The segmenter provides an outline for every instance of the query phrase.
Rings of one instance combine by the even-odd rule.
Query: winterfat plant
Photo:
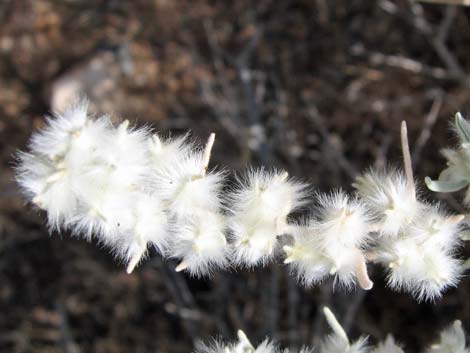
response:
[[[328,307],[324,307],[323,312],[332,332],[321,340],[319,349],[305,347],[298,351],[283,349],[268,339],[266,339],[256,347],[251,343],[243,331],[238,330],[238,341],[231,343],[225,343],[220,339],[214,340],[212,344],[200,344],[194,353],[293,353],[297,352],[302,353],[310,353],[314,352],[325,353],[404,353],[404,349],[397,343],[392,335],[388,334],[385,341],[379,342],[375,346],[368,344],[368,337],[362,336],[356,340],[351,342],[348,336],[332,312]],[[451,326],[443,330],[440,334],[440,339],[436,343],[431,345],[424,350],[425,353],[469,353],[470,351],[466,346],[465,333],[459,320],[456,320]]]
[[[375,218],[370,231],[378,236],[374,237],[375,244],[369,249],[368,258],[372,261],[383,264],[388,270],[388,285],[393,289],[406,291],[411,293],[419,300],[434,300],[439,297],[446,288],[456,285],[463,270],[461,261],[455,258],[455,252],[459,245],[459,236],[461,232],[460,222],[465,218],[461,215],[453,216],[446,214],[438,204],[430,204],[422,201],[416,191],[416,187],[413,175],[406,130],[406,124],[402,123],[402,147],[404,159],[405,174],[395,170],[387,172],[368,172],[363,176],[359,177],[354,185],[366,206],[370,209]]]
[[[384,342],[379,342],[376,347],[372,349],[370,353],[404,353],[403,349],[396,343],[394,338],[393,336],[389,334]]]
[[[329,276],[334,276],[334,283],[350,289],[357,283],[364,289],[371,289],[373,284],[368,275],[367,262],[382,264],[388,273],[388,284],[391,288],[412,293],[418,300],[432,300],[440,297],[446,288],[457,284],[465,265],[455,256],[463,234],[463,215],[450,215],[439,205],[423,201],[414,181],[405,123],[401,124],[404,172],[397,168],[367,171],[354,182],[356,192],[348,194],[340,189],[327,193],[310,193],[309,185],[289,176],[286,171],[273,168],[251,168],[237,174],[233,183],[227,182],[229,172],[223,169],[208,169],[216,135],[212,134],[203,146],[187,135],[179,137],[164,137],[147,128],[132,127],[127,120],[115,125],[110,116],[91,117],[87,111],[87,104],[82,102],[71,107],[63,113],[47,118],[45,127],[32,135],[28,151],[18,153],[17,179],[27,199],[46,212],[50,230],[66,231],[89,240],[93,239],[111,250],[116,257],[127,264],[127,272],[131,273],[152,247],[165,257],[177,259],[176,271],[185,271],[196,276],[208,275],[217,270],[233,267],[255,267],[280,258],[304,286],[316,285]],[[465,174],[467,151],[470,145],[470,125],[458,114],[455,126],[461,139],[461,147],[452,153],[458,156],[445,172],[446,180],[467,180]]]

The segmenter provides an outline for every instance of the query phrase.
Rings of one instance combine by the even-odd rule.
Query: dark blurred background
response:
[[[384,287],[384,274],[380,268],[372,268],[375,285],[372,291],[334,292],[330,281],[312,289],[300,289],[281,264],[251,272],[219,273],[210,280],[195,280],[173,270],[175,264],[153,257],[130,275],[109,254],[92,244],[61,234],[48,235],[44,215],[23,202],[13,179],[13,155],[17,149],[24,149],[31,133],[44,124],[43,115],[60,110],[78,94],[87,95],[96,113],[108,113],[177,134],[191,129],[194,135],[205,139],[211,131],[218,133],[212,162],[237,171],[250,164],[281,166],[323,191],[340,186],[349,191],[353,178],[370,165],[400,164],[399,122],[407,119],[416,175],[421,180],[427,175],[436,176],[445,164],[437,151],[452,142],[448,127],[452,115],[458,110],[469,113],[470,32],[469,21],[470,8],[412,1],[324,0],[195,1],[149,0],[124,1],[114,0],[0,0],[0,286],[0,352],[105,353],[190,352],[195,341],[219,334],[232,339],[239,328],[244,329],[255,343],[268,335],[290,347],[316,343],[327,330],[320,307],[329,304],[353,339],[363,332],[375,342],[390,332],[410,351],[418,351],[437,336],[437,331],[458,317],[470,331],[470,283],[467,278],[435,304],[419,304],[407,294],[394,293]],[[449,209],[462,212],[459,194],[443,198]],[[463,249],[462,258],[468,257],[469,250]],[[426,198],[442,197],[428,192]]]

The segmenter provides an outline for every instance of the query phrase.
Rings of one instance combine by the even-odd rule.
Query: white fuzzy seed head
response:
[[[217,340],[213,343],[209,345],[200,344],[195,353],[290,353],[286,350],[282,351],[275,345],[267,339],[260,344],[256,347],[253,346],[243,331],[239,330],[238,333],[238,341],[230,344],[226,344],[219,340]]]
[[[165,245],[167,217],[159,198],[153,193],[142,190],[149,173],[148,129],[131,129],[127,120],[116,127],[106,115],[93,120],[87,116],[87,104],[81,103],[72,107],[63,114],[47,120],[47,127],[33,135],[29,153],[20,153],[17,171],[17,179],[30,200],[48,213],[49,226],[53,228],[71,229],[73,233],[87,239],[96,238],[98,242],[110,248],[116,256],[134,266],[146,252],[148,244],[156,246],[161,252]]]
[[[274,254],[278,243],[277,236],[285,233],[287,228],[287,215],[304,205],[306,196],[305,185],[289,179],[287,173],[280,171],[267,171],[263,169],[253,169],[238,179],[238,187],[228,195],[228,208],[230,212],[230,221],[231,238],[234,245],[234,262],[238,265],[251,267],[261,263],[265,265]]]
[[[356,189],[361,199],[370,210],[375,224],[380,234],[393,237],[397,235],[418,217],[422,209],[421,204],[410,190],[406,177],[400,171],[394,170],[376,171],[372,170],[357,178],[353,185]]]
[[[153,179],[154,187],[161,196],[167,203],[171,213],[176,217],[182,218],[195,212],[202,210],[217,212],[221,207],[220,191],[223,185],[224,173],[220,172],[216,172],[206,173],[205,164],[205,150],[196,150],[194,145],[184,146],[186,140],[175,140],[168,143],[163,142],[161,147],[163,152],[158,155],[154,155],[154,164]],[[160,154],[166,154],[171,151],[176,151],[181,155],[174,158]]]
[[[289,179],[287,172],[274,170],[268,171],[263,168],[259,169],[251,169],[244,175],[238,178],[238,185],[229,196],[229,200],[233,214],[238,215],[242,214],[246,217],[265,220],[278,220],[282,223],[290,213],[298,209],[306,203],[306,185],[297,181]]]
[[[389,271],[388,278],[388,284],[392,289],[399,290],[403,290],[412,293],[419,300],[434,300],[440,297],[446,288],[455,286],[458,282],[461,271],[461,262],[453,257],[440,247],[436,246],[428,246],[417,243],[413,238],[402,238],[392,241],[381,243],[381,251],[379,252],[378,261],[388,266]]]
[[[395,342],[395,340],[392,335],[389,334],[384,342],[380,342],[370,353],[404,353],[403,349]]]
[[[300,283],[306,286],[310,286],[319,283],[330,273],[331,269],[334,265],[331,259],[327,258],[322,251],[318,237],[317,228],[315,222],[308,222],[308,225],[297,226],[292,230],[293,244],[284,246],[283,249],[286,255],[285,262],[297,278]]]
[[[414,238],[416,242],[421,243],[425,248],[426,246],[433,247],[440,247],[449,252],[453,252],[455,248],[459,245],[460,235],[462,228],[463,215],[452,215],[443,210],[439,204],[429,205],[424,209],[426,217],[419,217],[409,229],[409,236]]]
[[[217,269],[223,268],[227,266],[227,260],[228,248],[225,236],[225,230],[226,226],[224,217],[221,214],[207,211],[202,211],[193,214],[175,225],[171,247],[171,256],[182,260],[176,271],[187,270],[192,276],[200,276],[210,274]]]
[[[41,155],[48,156],[53,159],[57,156],[63,156],[69,148],[71,137],[78,137],[81,131],[89,121],[87,113],[88,105],[89,104],[85,101],[73,105],[61,114],[56,114],[52,117],[48,117],[46,120],[46,125],[41,131],[37,132],[31,137],[31,141],[29,146],[31,150]]]
[[[352,199],[342,191],[337,191],[330,194],[318,194],[318,200],[319,206],[318,208],[320,220],[318,224],[319,234],[322,245],[327,252],[334,254],[343,252],[343,248],[357,248],[363,245],[367,239],[367,235],[369,231],[369,217],[366,209],[362,203],[355,199]]]

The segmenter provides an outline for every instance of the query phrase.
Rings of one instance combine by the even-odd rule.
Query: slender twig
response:
[[[408,142],[407,127],[406,122],[402,120],[401,127],[401,141],[404,167],[407,180],[407,186],[410,193],[416,198],[416,194],[414,180],[412,167],[412,163],[409,146]]]
[[[423,126],[423,128],[414,145],[413,154],[413,159],[416,164],[418,164],[421,157],[421,153],[424,147],[428,141],[431,135],[431,131],[436,122],[443,103],[443,95],[440,91],[436,96],[432,104],[431,108],[426,117]]]
[[[203,155],[202,166],[201,176],[205,176],[206,173],[209,165],[211,153],[214,144],[215,138],[215,133],[211,133],[206,144]]]

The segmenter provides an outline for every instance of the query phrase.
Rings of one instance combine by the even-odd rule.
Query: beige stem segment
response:
[[[336,335],[344,340],[349,346],[349,340],[347,334],[339,323],[336,318],[332,312],[327,306],[323,307],[323,312],[328,323],[332,330]]]
[[[214,144],[215,138],[215,133],[211,133],[206,144],[203,155],[202,166],[201,176],[205,176],[207,171],[210,159],[212,149]]]
[[[360,254],[360,255],[357,260],[356,267],[356,275],[360,286],[365,290],[369,290],[373,287],[373,283],[370,279],[368,275],[366,263],[366,260],[363,254]]]
[[[254,353],[255,349],[249,340],[246,335],[242,330],[238,330],[237,334],[238,338],[239,341],[234,350],[234,351],[238,352],[249,353]],[[226,351],[229,352],[233,352],[230,350]]]
[[[405,172],[407,180],[408,188],[409,192],[412,193],[413,197],[416,198],[416,193],[413,175],[411,156],[409,147],[407,129],[406,121],[402,121],[401,126],[401,140],[403,157]]]
[[[182,261],[176,266],[175,270],[176,272],[180,272],[184,270],[188,267],[188,263],[183,260],[184,261]]]
[[[152,137],[153,146],[155,151],[156,152],[160,152],[162,148],[162,143],[158,135],[156,134],[155,133]]]
[[[145,247],[141,247],[139,252],[136,253],[130,260],[128,264],[127,271],[128,274],[131,274],[135,268],[142,258],[146,250],[146,245]]]
[[[454,224],[458,224],[465,219],[465,215],[460,214],[458,215],[454,215],[449,217],[449,221]]]

